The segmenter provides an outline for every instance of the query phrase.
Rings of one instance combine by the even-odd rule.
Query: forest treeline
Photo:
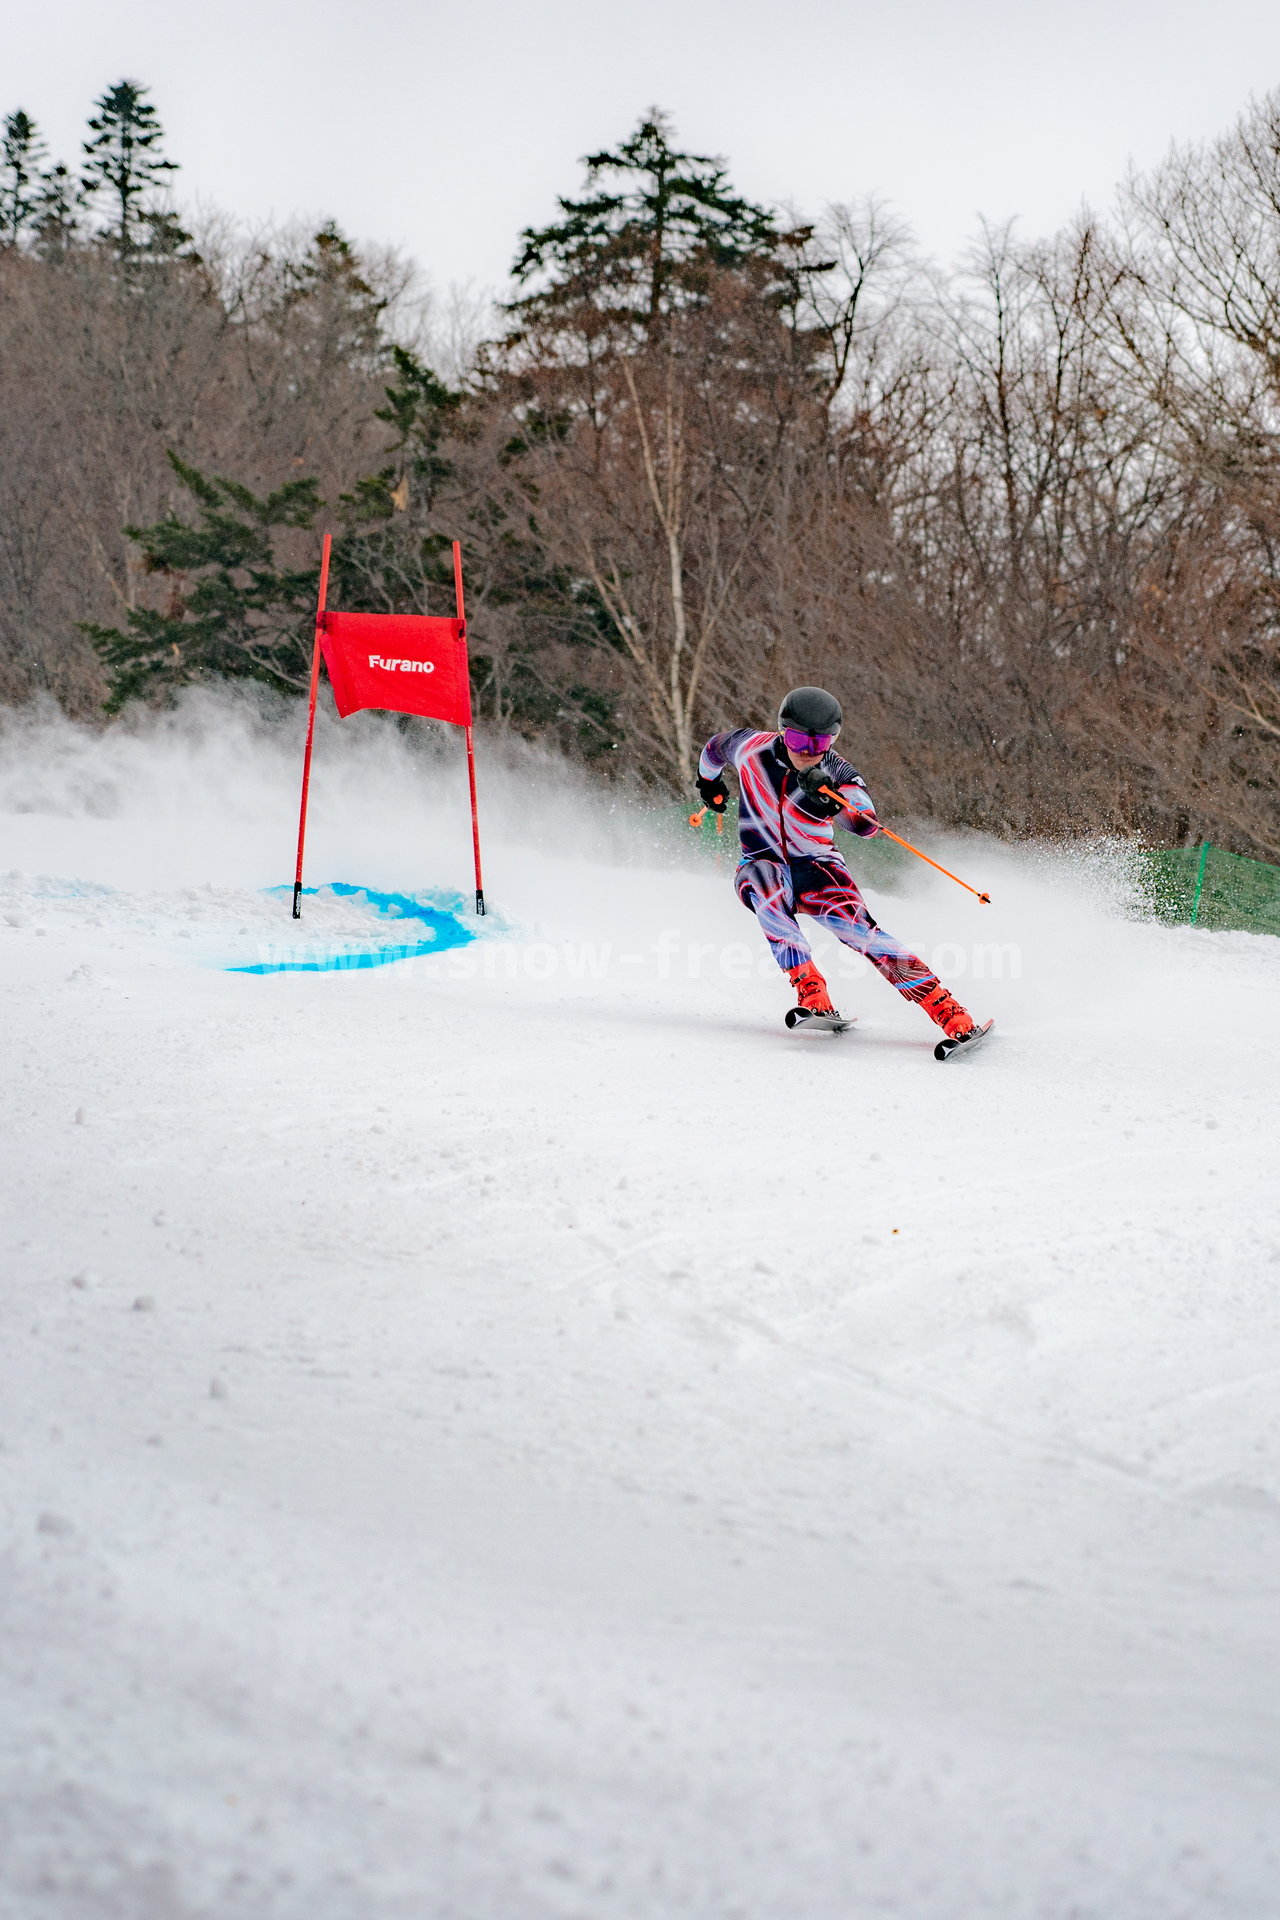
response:
[[[16,703],[45,691],[82,716],[220,674],[301,690],[307,677],[320,529],[335,532],[334,604],[441,612],[449,607],[448,542],[463,540],[478,715],[664,789],[686,786],[699,738],[724,722],[769,723],[780,689],[800,680],[829,685],[845,702],[845,745],[888,810],[1014,834],[1140,832],[1167,846],[1199,840],[1280,859],[1280,550],[1280,92],[1251,107],[1229,133],[1129,183],[1111,220],[1086,217],[1047,242],[986,230],[963,269],[945,277],[917,258],[908,234],[876,203],[832,207],[811,223],[741,198],[720,161],[684,152],[657,111],[614,150],[588,157],[582,190],[518,240],[511,300],[449,355],[409,306],[411,271],[393,256],[358,252],[339,231],[248,238],[210,221],[193,237],[175,210],[161,128],[142,88],[124,81],[97,103],[79,173],[48,164],[29,116],[9,115],[0,174],[0,698]]]

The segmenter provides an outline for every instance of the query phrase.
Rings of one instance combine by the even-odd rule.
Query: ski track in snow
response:
[[[664,854],[644,823],[535,761],[480,767],[494,918],[468,947],[374,970],[246,976],[226,968],[299,943],[333,953],[386,942],[388,925],[357,898],[309,897],[300,929],[271,888],[290,875],[297,729],[195,698],[175,717],[96,736],[47,717],[10,728],[0,762],[0,947],[7,1002],[0,1430],[0,1912],[6,1920],[853,1920],[1273,1920],[1280,1907],[1280,1221],[1276,1202],[1280,941],[1134,924],[1107,907],[1107,863],[1042,859],[968,841],[939,856],[992,890],[992,910],[922,874],[872,908],[919,947],[1014,942],[1021,977],[948,982],[998,1029],[982,1055],[937,1066],[928,1024],[871,974],[832,979],[859,1029],[839,1040],[785,1034],[787,991],[722,871]],[[320,729],[307,879],[468,894],[465,790],[457,758],[414,759],[395,730],[372,720]]]

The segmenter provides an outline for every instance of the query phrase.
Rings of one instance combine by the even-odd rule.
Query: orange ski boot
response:
[[[826,981],[814,963],[810,960],[790,970],[788,976],[796,991],[799,1008],[804,1012],[812,1014],[832,1014],[836,1012],[830,1000]]]
[[[963,1039],[975,1031],[977,1024],[971,1016],[941,984],[918,1002],[950,1040]]]

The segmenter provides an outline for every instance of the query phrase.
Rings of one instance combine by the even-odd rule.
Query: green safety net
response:
[[[1150,850],[1143,851],[1143,893],[1154,914],[1165,921],[1217,930],[1234,930],[1280,935],[1280,867],[1207,845],[1192,849]]]

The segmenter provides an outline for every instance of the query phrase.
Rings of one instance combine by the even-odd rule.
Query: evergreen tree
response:
[[[358,254],[331,220],[314,236],[302,260],[285,262],[278,316],[304,319],[304,350],[321,364],[332,362],[380,368],[386,362],[387,350],[381,321],[388,301],[377,293],[364,276]]]
[[[35,223],[42,204],[43,182],[41,168],[46,150],[35,122],[25,111],[17,109],[3,121],[3,140],[0,144],[0,247],[14,247]]]
[[[262,498],[233,478],[205,475],[170,451],[168,460],[198,509],[198,524],[190,525],[172,512],[152,526],[124,528],[141,549],[144,571],[171,583],[164,609],[130,608],[123,629],[84,625],[111,677],[107,711],[117,711],[125,702],[213,676],[258,679],[285,691],[306,687],[318,570],[281,566],[276,554],[277,536],[289,530],[310,531],[323,504],[315,478],[296,479]],[[391,351],[399,379],[384,389],[387,403],[375,416],[397,430],[390,463],[340,497],[332,517],[338,522],[330,576],[330,602],[389,612],[421,612],[434,592],[448,605],[452,594],[451,539],[431,529],[430,514],[437,489],[452,470],[440,446],[463,399],[398,345]]]
[[[84,166],[81,185],[86,199],[102,198],[112,208],[108,229],[123,257],[142,249],[171,252],[184,236],[168,214],[144,207],[143,199],[162,185],[163,177],[176,171],[178,165],[162,155],[163,132],[153,105],[145,98],[147,90],[134,81],[122,80],[96,101],[97,113],[88,123],[92,138],[84,143]]]
[[[80,199],[77,182],[65,164],[57,163],[42,177],[34,226],[38,249],[45,257],[56,257],[64,254],[74,241],[79,225]]]
[[[447,386],[406,348],[394,344],[390,354],[400,382],[384,387],[387,405],[374,410],[375,417],[394,427],[397,435],[391,450],[397,458],[397,467],[386,470],[396,483],[391,496],[398,511],[408,510],[411,490],[405,489],[402,500],[395,497],[410,481],[412,496],[425,508],[429,508],[440,485],[453,469],[441,453],[442,441],[461,407],[463,395]]]
[[[127,700],[215,676],[257,679],[282,690],[299,690],[307,684],[317,582],[316,568],[291,569],[277,564],[275,535],[287,529],[310,530],[322,503],[315,478],[293,480],[263,498],[233,479],[206,476],[169,452],[171,466],[198,505],[199,525],[189,526],[172,513],[148,528],[126,527],[126,534],[141,547],[145,571],[168,579],[172,586],[165,609],[129,608],[125,630],[82,624],[108,669],[111,683],[107,711],[116,712]]]
[[[649,328],[674,304],[697,293],[702,270],[732,268],[775,250],[779,235],[770,212],[731,191],[722,160],[676,150],[668,117],[654,107],[620,148],[585,156],[586,192],[580,199],[559,198],[562,219],[546,227],[525,229],[513,272],[520,283],[540,282],[510,310],[529,319],[588,302],[639,317]]]

